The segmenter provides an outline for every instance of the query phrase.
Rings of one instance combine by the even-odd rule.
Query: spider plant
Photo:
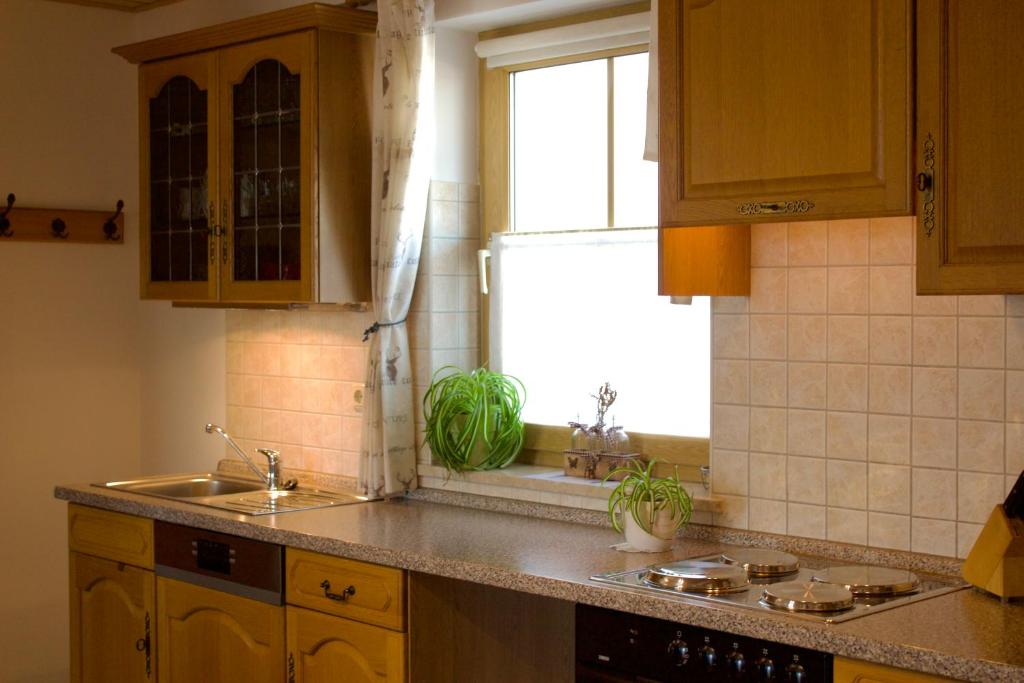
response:
[[[657,461],[652,459],[646,466],[641,461],[633,461],[627,466],[614,469],[604,478],[605,483],[618,473],[626,475],[613,490],[608,501],[609,518],[616,531],[623,533],[622,515],[628,512],[640,528],[651,534],[659,512],[668,511],[670,519],[674,522],[673,533],[684,527],[690,520],[692,513],[692,499],[678,479],[678,467],[671,477],[656,478],[653,473]]]
[[[436,372],[424,397],[424,412],[426,423],[426,439],[435,458],[450,472],[503,468],[512,462],[521,450],[524,440],[524,426],[521,416],[525,393],[522,383],[516,378],[479,368],[467,373],[453,366],[444,366]]]

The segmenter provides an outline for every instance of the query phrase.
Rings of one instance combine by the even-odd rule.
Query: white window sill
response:
[[[558,468],[531,465],[515,464],[500,470],[450,474],[441,466],[419,464],[418,469],[420,487],[570,507],[602,511],[607,510],[607,499],[615,483],[567,476]],[[710,515],[720,512],[723,501],[720,497],[709,494],[700,483],[683,482],[693,501],[695,523],[711,523]]]

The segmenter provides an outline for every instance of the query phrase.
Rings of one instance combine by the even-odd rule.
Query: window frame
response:
[[[479,59],[479,159],[481,186],[481,245],[488,245],[492,233],[509,231],[511,222],[511,83],[513,74],[524,71],[648,52],[648,43],[492,68],[488,68],[485,59]],[[709,465],[710,439],[706,438],[629,432],[633,449],[662,462],[657,471],[664,477],[678,465],[680,480],[701,482],[700,467]],[[526,423],[524,450],[516,462],[562,468],[563,450],[569,446],[570,427]],[[483,40],[617,16],[649,11],[649,2],[574,15],[560,19],[481,33],[478,39]],[[486,365],[489,357],[489,295],[480,294],[480,365]],[[614,222],[614,163],[609,163],[608,221]],[[609,162],[613,161],[613,90],[609,88],[608,98],[609,116]]]

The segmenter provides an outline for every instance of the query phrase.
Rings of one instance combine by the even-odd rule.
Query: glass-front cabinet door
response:
[[[140,217],[141,265],[141,296],[145,298],[202,301],[218,299],[218,241],[215,209],[218,199],[218,173],[216,59],[215,54],[199,54],[186,57],[143,65],[140,70],[140,196],[143,211]]]
[[[224,227],[221,264],[221,299],[229,301],[307,301],[313,298],[314,273],[313,196],[313,73],[315,36],[310,31],[227,48],[220,53],[221,217]]]

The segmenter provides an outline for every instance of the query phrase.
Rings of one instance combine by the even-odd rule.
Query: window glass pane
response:
[[[656,226],[658,218],[657,176],[657,163],[642,159],[645,145],[648,66],[648,53],[613,58],[614,78],[614,227],[639,227]]]
[[[512,178],[511,201],[513,229],[519,231],[557,230],[607,227],[607,60],[592,61],[514,73],[512,80],[511,169]]]
[[[561,426],[576,418],[592,424],[595,402],[590,396],[603,382],[609,382],[619,395],[608,415],[628,431],[701,437],[710,435],[710,299],[695,296],[693,306],[672,305],[667,297],[657,297],[657,230],[652,229],[533,235],[498,234],[492,237],[491,366],[524,381],[527,394],[523,417],[528,422]]]

